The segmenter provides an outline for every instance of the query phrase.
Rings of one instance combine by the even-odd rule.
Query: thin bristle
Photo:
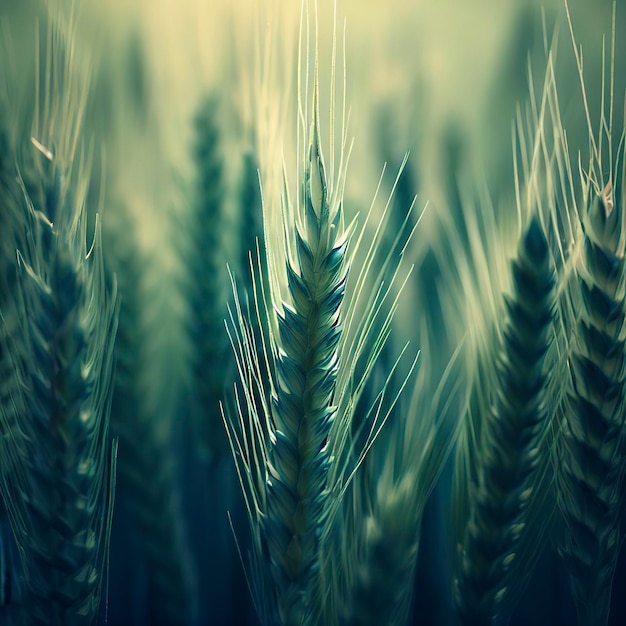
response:
[[[243,159],[240,200],[240,221],[241,235],[239,268],[241,277],[246,290],[251,297],[252,293],[252,285],[250,271],[250,256],[255,257],[258,242],[261,247],[260,254],[261,258],[265,258],[265,254],[263,239],[263,210],[259,182],[258,166],[253,152],[249,151],[244,154]]]

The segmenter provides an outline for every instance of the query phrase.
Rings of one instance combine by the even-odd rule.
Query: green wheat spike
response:
[[[185,253],[189,270],[188,298],[189,308],[189,336],[192,346],[192,418],[197,430],[197,442],[202,453],[217,460],[227,452],[228,445],[219,410],[219,404],[223,396],[229,355],[224,330],[224,321],[226,310],[226,295],[223,279],[227,270],[221,233],[224,225],[225,184],[223,180],[221,142],[219,126],[218,103],[212,98],[202,103],[195,121],[196,136],[194,153],[197,172],[197,188],[196,197],[186,226],[189,244]]]
[[[548,245],[538,218],[534,216],[520,243],[517,257],[512,266],[513,280],[513,295],[507,299],[507,318],[498,366],[497,387],[493,392],[494,402],[492,410],[486,415],[482,428],[484,438],[478,463],[477,485],[470,501],[470,515],[465,540],[462,546],[460,571],[456,584],[457,609],[464,624],[490,624],[505,594],[514,591],[522,535],[532,529],[527,509],[539,480],[541,446],[548,428],[548,412],[546,357],[551,342],[554,280]]]
[[[626,362],[624,349],[625,303],[626,276],[623,250],[624,174],[624,139],[622,135],[616,164],[617,174],[613,189],[608,186],[601,195],[590,192],[587,211],[583,224],[583,249],[577,268],[581,307],[570,359],[573,389],[570,394],[558,448],[558,468],[559,504],[566,525],[559,537],[559,551],[568,568],[570,582],[581,625],[605,624],[608,619],[611,585],[620,545],[619,519],[621,509],[624,468],[624,389],[626,382]]]
[[[17,418],[17,428],[8,428],[10,439],[4,447],[8,460],[1,489],[23,560],[27,590],[25,622],[35,624],[92,624],[98,612],[110,506],[108,427],[113,344],[117,321],[114,291],[109,293],[104,284],[99,229],[88,255],[83,227],[74,221],[79,203],[68,188],[59,184],[59,170],[51,163],[49,180],[45,181],[47,204],[35,209],[24,189],[25,238],[18,238],[19,261],[18,284],[20,320],[18,334],[3,346],[17,366],[22,363],[22,387],[15,400],[21,410],[14,416],[2,408],[2,422],[6,429],[11,417]],[[45,216],[55,217],[54,225]],[[37,153],[36,158],[49,159]]]
[[[131,221],[127,215],[109,215],[120,223],[107,229],[108,261],[118,277],[118,292],[121,300],[118,330],[115,348],[116,366],[111,412],[111,434],[119,439],[119,447],[117,469],[118,495],[117,515],[122,516],[136,526],[147,568],[148,608],[151,624],[188,625],[193,623],[197,616],[197,598],[190,551],[187,542],[175,470],[174,453],[171,445],[161,434],[159,419],[148,412],[139,378],[145,363],[146,332],[142,331],[141,262]]]

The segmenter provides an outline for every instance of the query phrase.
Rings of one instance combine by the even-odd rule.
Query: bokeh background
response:
[[[208,451],[198,444],[197,426],[186,409],[193,345],[187,333],[185,302],[178,287],[185,279],[177,242],[198,178],[195,148],[198,114],[207,99],[218,104],[225,210],[216,229],[223,262],[218,265],[224,310],[230,293],[226,264],[236,265],[242,254],[240,195],[248,155],[253,155],[253,190],[258,166],[268,216],[279,203],[281,170],[296,162],[297,80],[301,4],[294,0],[85,0],[65,3],[76,11],[76,52],[90,82],[84,129],[93,157],[90,197],[115,224],[116,206],[121,203],[132,226],[144,267],[138,288],[150,346],[141,374],[146,405],[161,443],[162,463],[172,464],[182,541],[187,547],[197,605],[196,624],[255,624],[256,620],[234,534],[245,552],[247,527],[240,488],[228,447]],[[588,132],[571,38],[562,0],[385,0],[318,0],[318,36],[322,104],[330,99],[330,66],[334,33],[338,42],[337,99],[343,98],[343,53],[347,70],[345,98],[350,111],[348,136],[355,139],[346,184],[346,212],[352,215],[368,209],[384,168],[381,197],[387,197],[406,152],[410,156],[398,184],[397,202],[406,208],[415,195],[418,214],[429,203],[412,243],[411,258],[417,267],[394,323],[394,342],[420,342],[415,316],[416,307],[430,312],[432,368],[442,372],[453,345],[452,320],[439,319],[454,310],[440,304],[441,278],[432,243],[445,236],[441,216],[455,219],[473,181],[488,191],[498,211],[515,213],[512,128],[517,114],[528,102],[531,89],[541,92],[549,48],[554,56],[559,97],[572,155],[587,149]],[[586,85],[592,122],[600,119],[604,45],[608,81],[613,10],[616,6],[615,91],[615,128],[623,128],[626,75],[626,5],[608,0],[569,0],[575,38],[583,50]],[[432,495],[423,524],[411,624],[454,624],[450,598],[449,504],[450,462]],[[152,624],[145,584],[148,567],[139,547],[138,530],[124,513],[134,495],[121,489],[116,503],[102,624]],[[8,100],[24,103],[35,88],[36,42],[45,28],[46,2],[34,0],[0,0],[0,58]],[[573,624],[573,609],[553,555],[547,553],[539,561],[513,624]],[[626,608],[618,591],[614,593],[611,624],[625,624]],[[620,590],[626,580],[624,563],[620,564],[613,589]],[[323,111],[324,143],[329,150],[329,116]],[[309,6],[310,36],[315,37],[314,10]]]

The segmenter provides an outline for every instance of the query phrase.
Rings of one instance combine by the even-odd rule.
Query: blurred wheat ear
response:
[[[615,170],[615,179],[599,194],[590,189],[582,225],[584,233],[581,253],[576,266],[577,291],[572,297],[581,304],[570,360],[572,387],[557,450],[559,502],[565,525],[559,537],[559,552],[565,561],[581,625],[607,624],[612,581],[620,545],[619,522],[623,492],[624,460],[626,453],[624,446],[625,384],[626,380],[625,331],[626,266],[624,260],[624,138],[622,134]]]
[[[12,148],[8,125],[9,121],[7,107],[0,92],[0,416],[0,458],[5,457],[4,445],[10,438],[10,433],[16,429],[17,421],[15,397],[20,385],[20,378],[7,347],[8,343],[17,331],[18,318],[16,314],[14,298],[17,277],[14,246],[15,240],[15,217],[12,212],[20,205],[16,200],[21,194],[14,160],[15,152]],[[0,618],[4,607],[21,602],[20,584],[23,577],[13,534],[10,527],[7,509],[1,497],[0,499]],[[0,474],[4,480],[6,474],[11,472],[6,462],[0,462]]]
[[[497,385],[493,392],[493,409],[483,417],[482,432],[483,440],[478,458],[478,479],[470,498],[470,514],[464,542],[460,547],[460,564],[456,587],[456,603],[462,622],[469,625],[490,624],[495,616],[502,618],[500,605],[505,595],[519,593],[517,577],[521,575],[518,562],[525,557],[521,552],[523,534],[536,531],[529,516],[529,505],[540,482],[542,442],[548,431],[548,411],[546,358],[552,335],[554,273],[551,264],[548,245],[539,220],[535,215],[521,239],[517,256],[512,265],[513,293],[506,301],[506,323],[498,367]],[[541,541],[541,537],[534,536],[533,541]]]
[[[117,314],[115,284],[106,284],[103,264],[100,221],[96,216],[94,233],[88,233],[87,189],[89,185],[89,165],[80,155],[80,130],[87,88],[84,66],[79,63],[73,47],[75,23],[63,20],[61,7],[51,6],[37,86],[31,93],[35,100],[12,101],[11,131],[8,144],[11,164],[9,193],[2,196],[3,239],[2,254],[10,250],[9,282],[13,282],[11,306],[3,305],[2,360],[9,391],[0,408],[0,423],[3,434],[0,489],[20,553],[26,586],[19,624],[91,624],[97,619],[112,512],[115,450],[108,438],[110,393]],[[18,90],[7,89],[9,96],[19,99]]]
[[[116,368],[111,411],[111,432],[119,441],[117,472],[118,481],[116,515],[127,519],[137,527],[141,548],[145,556],[148,585],[148,611],[150,623],[156,625],[190,625],[197,617],[197,596],[190,551],[187,544],[182,508],[179,498],[172,445],[163,435],[160,428],[162,420],[148,412],[141,383],[139,379],[145,363],[145,333],[142,316],[141,261],[131,218],[118,208],[115,214],[108,215],[117,222],[114,228],[110,218],[105,233],[108,254],[107,262],[119,278],[120,312],[115,350]]]
[[[385,484],[386,492],[379,494],[373,511],[362,520],[364,552],[355,566],[356,572],[352,586],[349,603],[342,610],[344,615],[341,623],[346,626],[405,623],[411,589],[411,580],[418,549],[420,511],[413,511],[411,492],[416,491],[417,475],[406,474],[400,484],[390,489]]]
[[[460,420],[467,402],[468,388],[463,376],[464,362],[462,358],[463,342],[458,346],[440,380],[435,380],[433,363],[440,359],[440,355],[432,355],[426,333],[422,331],[419,369],[415,382],[410,375],[405,381],[414,385],[410,401],[398,403],[355,478],[355,489],[360,488],[352,502],[355,518],[345,529],[346,535],[354,537],[350,543],[359,546],[351,562],[344,557],[344,568],[350,566],[346,596],[340,611],[343,625],[407,624],[414,589],[421,590],[414,582],[424,511],[458,436]]]
[[[195,196],[185,224],[187,247],[183,253],[188,271],[188,325],[192,356],[191,418],[197,434],[196,440],[200,453],[217,461],[228,454],[228,443],[219,408],[223,396],[230,355],[224,330],[224,320],[226,316],[226,259],[224,245],[224,229],[226,225],[224,217],[226,188],[223,173],[223,160],[218,99],[213,97],[203,100],[196,116],[194,153],[197,179]]]
[[[108,427],[113,348],[117,321],[115,291],[105,286],[99,225],[88,254],[82,201],[63,182],[60,171],[48,153],[43,154],[31,144],[31,157],[43,161],[39,168],[45,205],[34,206],[23,187],[21,236],[17,236],[19,331],[3,346],[12,359],[22,383],[13,399],[19,410],[13,415],[3,407],[2,423],[10,438],[4,447],[2,492],[22,557],[26,580],[25,622],[35,624],[90,624],[97,616],[101,590],[103,563],[110,528],[111,498],[111,453],[108,441]],[[16,428],[11,428],[10,419],[16,419]]]

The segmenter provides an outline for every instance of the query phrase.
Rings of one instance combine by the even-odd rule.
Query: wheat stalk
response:
[[[304,184],[304,214],[296,232],[296,258],[287,263],[291,303],[283,303],[283,311],[278,317],[277,351],[269,368],[275,381],[270,406],[256,407],[255,398],[262,403],[268,395],[264,392],[246,398],[251,412],[266,412],[268,433],[261,432],[264,425],[258,417],[249,429],[243,429],[240,435],[231,424],[231,438],[233,445],[246,447],[245,472],[261,471],[260,479],[250,478],[250,497],[258,499],[263,508],[256,530],[255,546],[260,559],[255,567],[267,571],[272,602],[262,612],[262,619],[287,624],[308,624],[312,614],[311,593],[315,586],[319,540],[326,511],[328,468],[330,462],[328,438],[336,410],[332,403],[338,364],[338,344],[342,333],[339,313],[345,287],[347,235],[340,232],[341,207],[329,197],[324,164],[320,150],[318,118],[316,114],[313,124]],[[244,325],[243,332],[250,335],[242,345],[239,366],[245,394],[252,394],[249,376],[255,376],[254,365],[258,371],[259,353],[254,349],[253,331]],[[249,503],[248,507],[254,524],[257,520]],[[261,573],[261,584],[268,584],[266,577]]]
[[[368,451],[398,398],[386,409],[374,405],[365,438],[353,437],[353,425],[369,378],[389,336],[398,298],[394,288],[401,269],[390,255],[381,266],[375,261],[390,200],[370,242],[365,236],[374,201],[353,246],[349,246],[355,223],[345,227],[342,208],[347,162],[345,117],[342,123],[340,160],[328,179],[321,151],[317,59],[314,74],[312,118],[308,147],[297,173],[302,186],[293,205],[285,174],[282,201],[282,236],[277,250],[267,213],[272,204],[264,197],[264,216],[269,278],[253,276],[254,314],[259,324],[252,322],[236,296],[229,331],[236,357],[240,384],[235,391],[235,413],[229,413],[226,422],[250,520],[253,547],[250,562],[249,579],[258,612],[265,623],[332,623],[339,619],[341,598],[346,586],[346,573],[353,568],[342,550],[337,551],[338,529],[345,530],[342,512],[346,494]],[[308,119],[306,106],[300,102],[302,127]],[[254,327],[262,329],[261,345],[257,345]],[[358,257],[358,270],[351,275],[349,269]],[[334,48],[330,82],[335,74]],[[334,119],[334,100],[331,96],[331,119]],[[288,260],[281,269],[281,251]],[[381,281],[391,265],[387,284]],[[331,123],[331,145],[335,140]],[[372,278],[373,267],[379,275]]]
[[[293,259],[288,257],[287,266],[290,302],[284,302],[277,320],[276,351],[267,352],[267,342],[256,350],[253,326],[238,324],[244,336],[232,340],[239,358],[238,365],[251,421],[231,422],[230,431],[234,447],[240,447],[244,461],[238,468],[249,475],[248,482],[242,477],[253,533],[253,582],[261,587],[255,594],[261,618],[268,623],[301,624],[310,622],[313,608],[311,594],[315,586],[319,542],[325,515],[329,458],[328,438],[336,410],[332,403],[338,364],[338,345],[341,335],[339,313],[345,286],[347,235],[341,232],[341,206],[337,198],[329,196],[324,163],[321,155],[316,84],[314,103],[314,116],[303,184],[303,208],[295,229],[296,248]],[[272,394],[267,393],[261,376],[261,360],[266,360]],[[254,284],[252,292],[258,309],[258,292]]]
[[[624,126],[615,151],[614,140],[615,4],[613,14],[608,111],[606,115],[604,51],[601,115],[598,136],[593,131],[584,77],[581,52],[576,43],[567,1],[566,11],[580,81],[587,126],[590,155],[587,172],[580,167],[582,209],[577,208],[575,200],[569,214],[575,243],[569,262],[568,298],[563,300],[563,316],[573,336],[569,349],[569,394],[561,412],[554,459],[557,471],[558,501],[564,525],[557,537],[558,550],[567,568],[570,585],[580,624],[606,624],[608,620],[612,581],[620,545],[620,522],[624,469],[624,321],[625,317],[624,210]],[[565,140],[563,150],[565,168],[570,160]],[[575,197],[573,177],[569,175],[571,194]],[[606,170],[603,160],[609,158],[607,183]]]

